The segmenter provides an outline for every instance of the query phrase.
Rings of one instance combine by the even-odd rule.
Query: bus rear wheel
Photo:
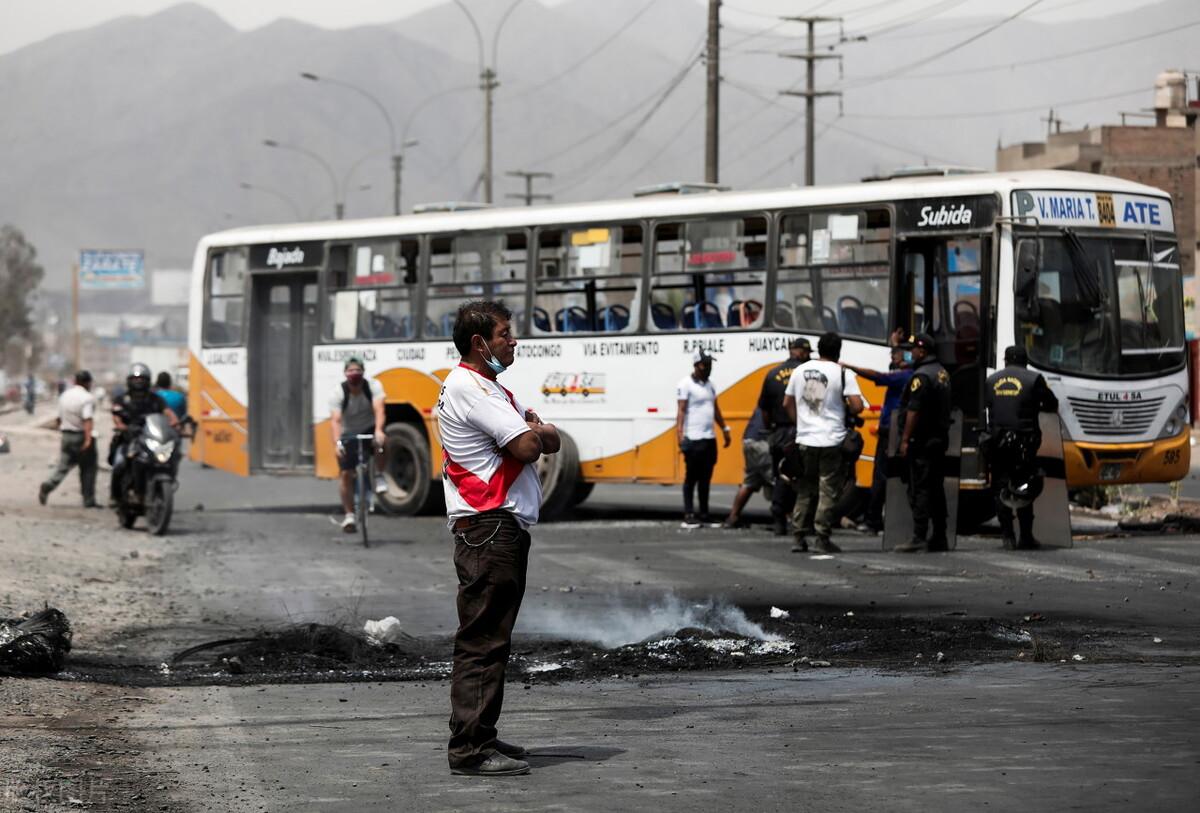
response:
[[[553,455],[544,455],[538,460],[537,468],[542,487],[541,517],[551,519],[561,515],[572,506],[581,480],[578,450],[570,436],[560,430],[561,449]]]
[[[410,424],[396,423],[385,428],[386,439],[382,474],[387,487],[386,492],[376,494],[378,501],[387,513],[399,515],[413,515],[429,510],[434,501],[434,494],[441,491],[434,488],[428,441],[422,432]]]

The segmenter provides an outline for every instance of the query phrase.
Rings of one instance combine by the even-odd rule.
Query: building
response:
[[[1187,99],[1187,78],[1182,72],[1171,70],[1158,75],[1154,93],[1153,125],[1140,126],[1103,126],[1075,131],[1050,133],[1045,142],[1028,142],[997,148],[996,170],[1058,169],[1090,172],[1118,177],[1154,186],[1169,192],[1173,199],[1176,231],[1180,240],[1181,269],[1184,282],[1186,323],[1190,339],[1200,337],[1196,273],[1196,260],[1200,227],[1200,129],[1196,124],[1200,109],[1200,77],[1197,81],[1195,99]]]

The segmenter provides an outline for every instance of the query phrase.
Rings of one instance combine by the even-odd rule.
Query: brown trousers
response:
[[[468,529],[455,532],[454,562],[459,582],[457,601],[459,625],[455,638],[451,684],[451,709],[448,760],[451,767],[469,767],[491,756],[497,736],[497,722],[502,708],[506,670],[511,648],[511,636],[525,590],[530,537],[509,512],[497,511],[479,515]]]

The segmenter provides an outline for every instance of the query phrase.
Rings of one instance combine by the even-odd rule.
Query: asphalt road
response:
[[[914,618],[985,617],[1020,626],[1026,617],[1067,623],[1120,643],[1118,658],[1097,643],[1081,661],[1033,663],[1008,661],[890,668],[782,668],[614,677],[599,680],[510,684],[501,734],[535,749],[533,775],[501,781],[449,777],[444,752],[449,689],[441,677],[422,682],[140,689],[151,700],[127,725],[144,749],[176,777],[163,795],[180,808],[200,810],[687,810],[1193,810],[1200,799],[1200,601],[1200,539],[1174,536],[1080,538],[1073,548],[1030,553],[1002,552],[995,537],[964,538],[953,553],[903,557],[881,551],[879,537],[838,534],[846,554],[830,558],[797,555],[762,526],[748,531],[679,530],[676,490],[653,487],[603,486],[571,518],[535,529],[527,597],[517,629],[518,640],[614,635],[634,640],[679,622],[671,613],[697,599],[715,598],[760,617],[773,605],[800,617],[825,613],[896,614]],[[237,478],[188,465],[183,472],[177,521],[160,571],[175,611],[158,624],[128,631],[128,648],[146,658],[163,658],[186,645],[292,621],[349,622],[395,614],[410,634],[444,639],[454,629],[451,545],[441,517],[383,518],[372,524],[379,542],[368,550],[332,525],[333,487],[307,478]],[[717,490],[713,503],[728,506],[729,491]],[[765,523],[764,503],[750,517]]]

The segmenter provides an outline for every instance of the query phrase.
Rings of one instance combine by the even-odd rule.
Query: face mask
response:
[[[903,359],[906,364],[912,364],[913,360],[913,356],[911,351],[905,351],[903,354]]]
[[[506,370],[506,366],[497,359],[485,345],[485,349],[487,354],[483,359],[485,363],[494,375],[498,375]]]
[[[361,383],[363,379],[363,372],[348,372],[346,375],[346,380],[351,386],[355,386]]]

